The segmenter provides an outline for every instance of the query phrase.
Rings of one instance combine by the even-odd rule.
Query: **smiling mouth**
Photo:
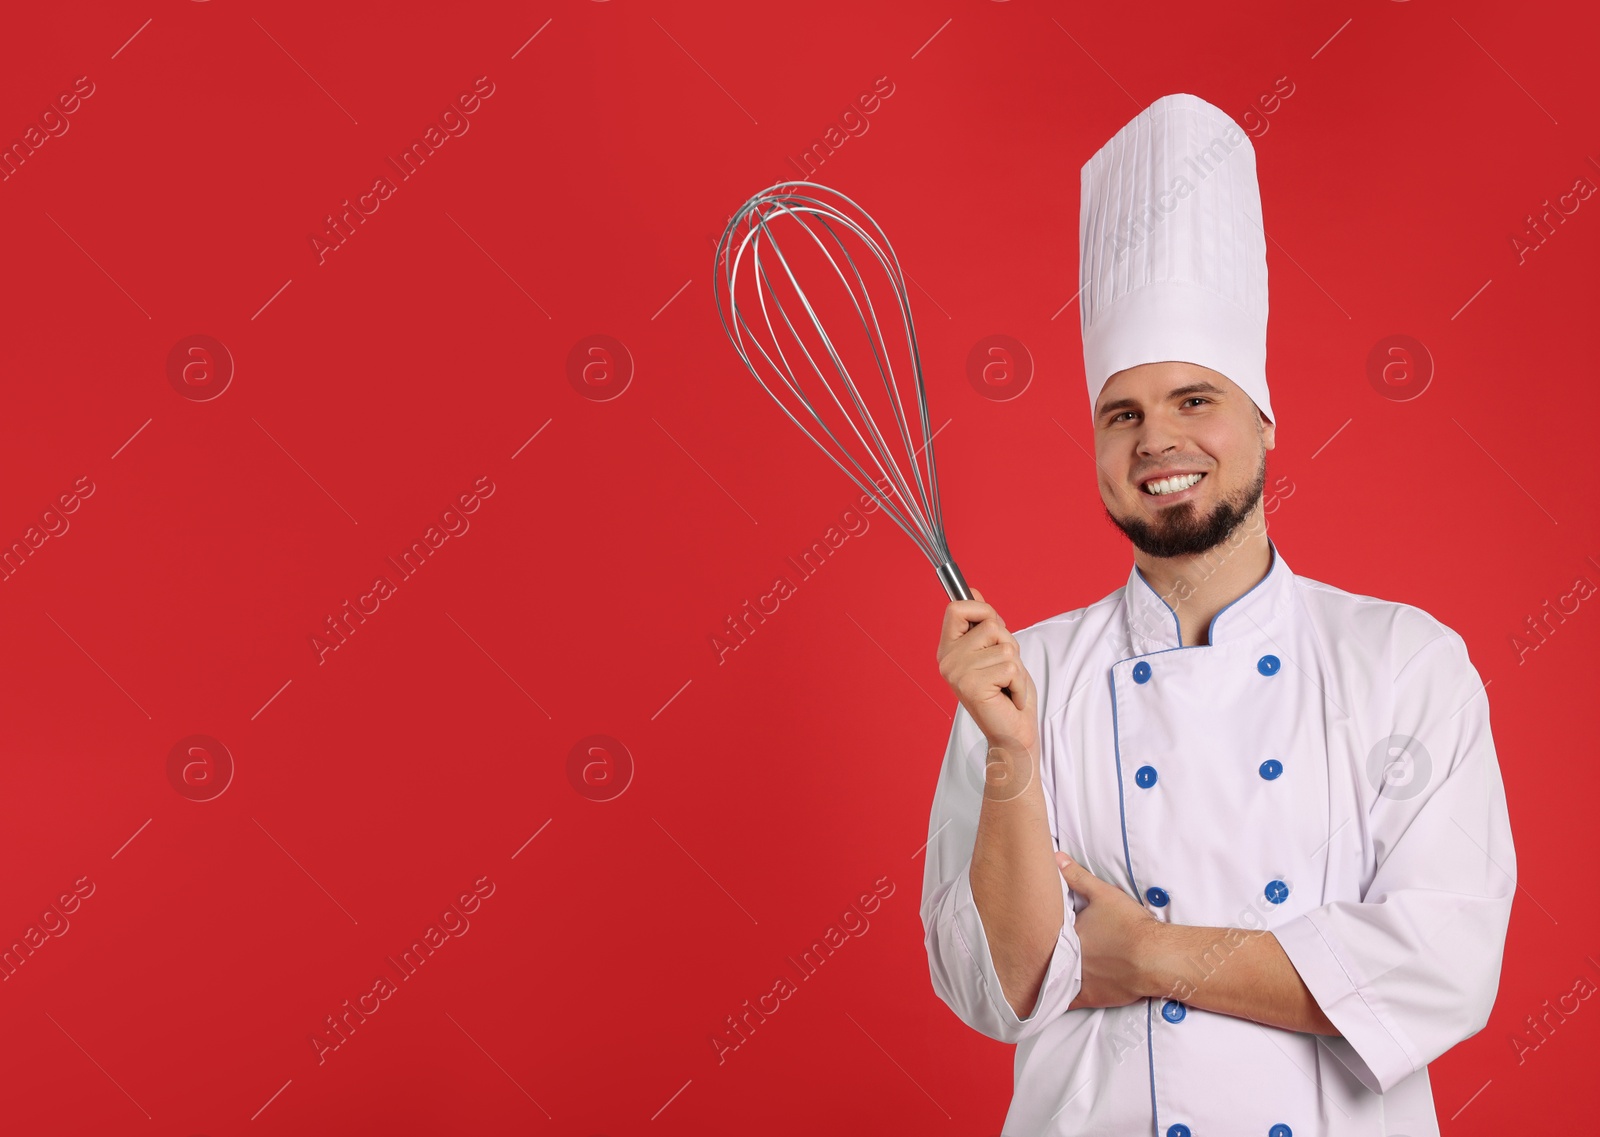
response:
[[[1140,488],[1143,493],[1153,496],[1161,496],[1181,492],[1196,485],[1205,477],[1204,473],[1179,475],[1151,481]]]

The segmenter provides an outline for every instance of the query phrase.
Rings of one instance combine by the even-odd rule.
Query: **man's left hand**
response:
[[[1074,926],[1082,949],[1082,986],[1067,1010],[1123,1006],[1158,992],[1150,972],[1165,925],[1117,886],[1096,877],[1067,854],[1056,852],[1055,857],[1071,890],[1087,898],[1088,906],[1076,914]]]

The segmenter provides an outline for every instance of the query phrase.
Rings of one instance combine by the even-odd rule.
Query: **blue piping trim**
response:
[[[1113,667],[1110,674],[1111,694],[1113,717],[1113,736],[1119,796],[1119,816],[1124,848],[1125,863],[1135,896],[1139,903],[1148,910],[1137,884],[1132,867],[1127,832],[1125,800],[1120,752],[1120,733],[1118,722],[1115,672]],[[1159,1137],[1159,1121],[1156,1109],[1156,1092],[1153,1059],[1153,1040],[1151,1021],[1152,1000],[1147,996],[1147,1054],[1150,1071],[1150,1086],[1154,1132]]]
[[[1120,731],[1118,725],[1117,702],[1114,667],[1110,675],[1113,718],[1113,736],[1119,795],[1119,816],[1124,848],[1125,861],[1130,881],[1133,885],[1135,897],[1143,904],[1142,895],[1139,889],[1131,864],[1131,856],[1128,843],[1125,804],[1125,792],[1123,787],[1122,766],[1120,756]]]
[[[1269,549],[1272,555],[1268,573],[1259,581],[1238,598],[1223,607],[1213,617],[1207,631],[1207,644],[1191,646],[1205,647],[1212,646],[1217,620],[1230,609],[1263,585],[1277,569],[1280,559],[1275,545],[1269,537]],[[1181,650],[1182,644],[1181,624],[1176,612],[1144,577],[1141,571],[1135,565],[1135,575],[1167,609],[1173,618],[1175,633]],[[1140,658],[1137,656],[1125,657],[1131,659]]]
[[[1214,614],[1208,629],[1206,644],[1189,646],[1182,645],[1181,624],[1176,612],[1154,589],[1135,565],[1135,574],[1172,615],[1178,646],[1147,654],[1163,654],[1170,651],[1193,650],[1212,646],[1217,620],[1227,611],[1267,581],[1280,563],[1275,544],[1268,538],[1272,558],[1268,573],[1249,590]],[[1110,673],[1113,720],[1113,736],[1119,795],[1119,814],[1124,850],[1125,863],[1137,902],[1149,909],[1138,887],[1131,863],[1131,855],[1128,839],[1120,747],[1120,730],[1118,721],[1115,670],[1115,664]],[[1147,996],[1147,1054],[1149,1064],[1154,1137],[1160,1136],[1154,1065],[1152,1020],[1154,1000]],[[1141,657],[1130,656],[1116,662],[1120,663]]]
[[[1135,564],[1135,575],[1168,610],[1172,617],[1174,625],[1175,637],[1178,643],[1182,645],[1181,623],[1175,611],[1153,587],[1143,575],[1142,571]]]
[[[1153,1133],[1155,1137],[1160,1137],[1160,1126],[1156,1096],[1155,1077],[1153,1057],[1153,1034],[1151,1030],[1153,1001],[1147,997],[1147,1055],[1149,1063],[1152,1107]]]

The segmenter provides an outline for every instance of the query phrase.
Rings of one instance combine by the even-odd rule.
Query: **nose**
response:
[[[1163,416],[1147,416],[1139,432],[1137,448],[1140,455],[1144,457],[1153,457],[1181,449],[1182,435],[1169,424]]]

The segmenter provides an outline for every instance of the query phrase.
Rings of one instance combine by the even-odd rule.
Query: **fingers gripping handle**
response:
[[[937,567],[937,573],[951,601],[974,599],[971,591],[957,565],[950,559]],[[1012,690],[1008,687],[1001,690],[1008,698],[1012,697]]]

